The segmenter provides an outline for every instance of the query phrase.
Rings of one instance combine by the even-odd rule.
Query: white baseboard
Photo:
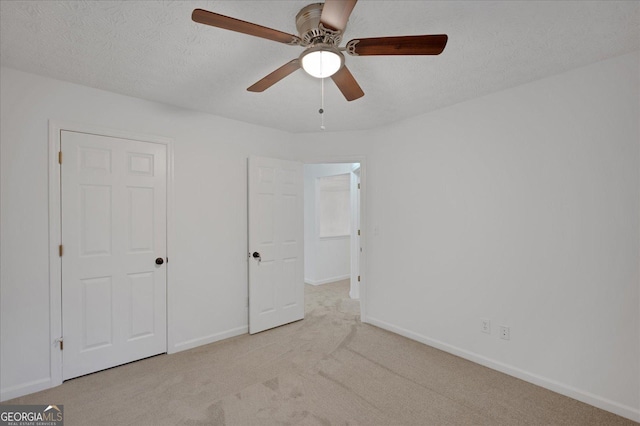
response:
[[[553,380],[523,370],[518,368],[442,342],[380,320],[367,316],[362,321],[427,345],[444,351],[487,367],[542,387],[577,400],[640,423],[640,409],[630,407]]]
[[[350,274],[345,274],[347,275],[338,276],[325,279],[321,280],[314,280],[306,279],[305,277],[305,283],[312,285],[320,285],[352,278]]]
[[[0,401],[5,401],[33,393],[53,387],[52,382],[50,377],[46,377],[48,378],[33,381],[26,383],[14,386],[4,389],[0,390]]]
[[[244,325],[233,329],[203,337],[179,343],[168,349],[168,354],[179,352],[210,343],[248,333],[248,325]],[[0,401],[4,401],[19,397],[54,387],[58,385],[53,383],[52,379],[50,377],[38,380],[0,390]]]
[[[248,333],[248,325],[243,326],[218,333],[182,342],[176,344],[167,352],[170,354],[194,348],[203,345],[212,343],[229,338]]]

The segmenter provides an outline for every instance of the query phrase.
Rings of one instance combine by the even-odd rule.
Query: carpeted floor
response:
[[[306,286],[306,318],[302,321],[252,336],[245,335],[171,355],[162,355],[68,381],[61,386],[6,402],[24,404],[64,404],[65,425],[290,425],[630,425],[635,423],[593,407],[361,322],[359,318],[359,303],[348,298],[348,280],[316,287]]]

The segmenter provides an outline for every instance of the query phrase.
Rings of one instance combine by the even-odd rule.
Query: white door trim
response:
[[[171,250],[174,233],[173,228],[173,184],[174,180],[173,149],[173,139],[151,135],[147,135],[79,123],[49,120],[49,227],[49,267],[50,301],[50,383],[52,387],[62,384],[62,355],[56,340],[62,336],[62,302],[61,259],[58,252],[61,241],[61,185],[60,166],[58,162],[58,152],[60,151],[62,130],[162,144],[167,146],[167,258],[171,259]],[[167,264],[167,352],[175,346],[174,338],[171,328],[173,313],[171,306],[172,295],[171,280],[171,270]]]
[[[366,257],[367,253],[366,246],[367,239],[366,206],[366,194],[367,190],[366,173],[366,156],[360,155],[345,155],[343,156],[313,157],[300,160],[305,164],[320,164],[343,163],[360,163],[360,181],[361,185],[360,194],[360,208],[359,212],[360,218],[360,227],[361,231],[360,244],[363,250],[360,254],[360,264],[359,266],[361,279],[359,288],[361,319],[362,322],[367,322],[366,309],[366,281],[367,277],[366,272]]]
[[[351,298],[360,299],[360,286],[358,280],[360,273],[360,251],[361,247],[360,238],[357,231],[360,230],[360,188],[357,187],[360,185],[360,167],[359,163],[353,163],[358,165],[352,168],[350,175],[351,203],[352,214],[351,215],[351,235],[350,278],[351,282],[349,294]]]

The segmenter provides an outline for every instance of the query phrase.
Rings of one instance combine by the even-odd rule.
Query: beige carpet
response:
[[[359,302],[348,299],[348,280],[316,287],[306,286],[307,307],[305,320],[252,336],[245,335],[172,355],[162,355],[68,381],[59,387],[6,402],[26,404],[64,404],[65,425],[270,425],[466,425],[630,425],[635,423],[585,404],[366,324],[359,322]]]

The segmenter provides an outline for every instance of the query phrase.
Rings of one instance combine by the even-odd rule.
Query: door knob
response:
[[[156,265],[162,265],[164,263],[164,259],[160,257],[157,257],[155,261]]]
[[[257,259],[260,263],[261,259],[260,253],[256,252],[255,252],[252,254],[253,258]]]

